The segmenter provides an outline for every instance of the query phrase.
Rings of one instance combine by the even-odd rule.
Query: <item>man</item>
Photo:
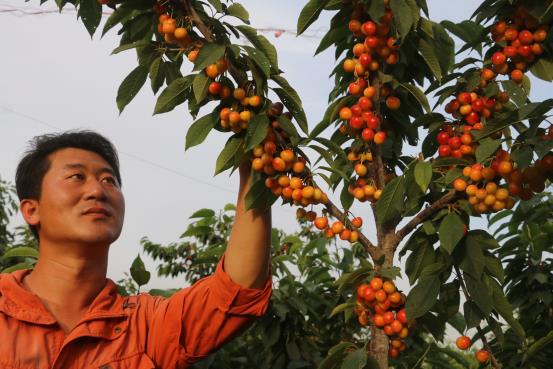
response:
[[[16,180],[21,213],[39,241],[39,257],[34,270],[22,270],[7,274],[0,274],[0,369],[117,368],[152,369],[186,368],[193,362],[205,357],[248,326],[254,318],[265,313],[271,294],[271,279],[268,265],[271,221],[270,212],[246,211],[244,202],[250,179],[250,168],[244,164],[240,169],[240,182],[236,215],[227,249],[214,274],[166,299],[143,294],[124,298],[118,294],[115,284],[106,277],[109,247],[120,235],[125,210],[117,153],[109,141],[95,132],[73,131],[37,137],[18,166]]]

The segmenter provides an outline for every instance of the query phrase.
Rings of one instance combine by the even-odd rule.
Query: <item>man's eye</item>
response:
[[[102,180],[102,182],[106,182],[112,184],[112,185],[116,185],[117,183],[115,179],[116,178],[110,177],[104,177]]]
[[[84,175],[83,175],[79,173],[74,173],[76,174],[72,174],[69,178],[80,180],[84,179]]]

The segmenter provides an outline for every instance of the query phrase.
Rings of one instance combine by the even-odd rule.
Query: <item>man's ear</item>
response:
[[[39,208],[38,201],[31,199],[25,199],[20,202],[20,210],[22,215],[24,219],[29,225],[34,226],[38,225],[40,221]]]

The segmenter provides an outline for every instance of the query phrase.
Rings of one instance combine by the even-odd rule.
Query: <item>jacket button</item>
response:
[[[123,330],[119,327],[115,327],[114,331],[116,332],[114,333],[118,333],[117,334],[121,332]],[[101,368],[104,369],[108,369],[107,367],[105,368]]]

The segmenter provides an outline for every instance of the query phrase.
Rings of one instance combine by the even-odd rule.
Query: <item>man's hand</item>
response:
[[[251,185],[251,163],[247,160],[239,167],[240,179],[235,221],[233,225],[225,256],[224,265],[225,271],[235,283],[247,288],[261,288],[265,285],[269,271],[269,259],[271,235],[271,210],[252,210],[246,211],[245,202],[245,197]]]

